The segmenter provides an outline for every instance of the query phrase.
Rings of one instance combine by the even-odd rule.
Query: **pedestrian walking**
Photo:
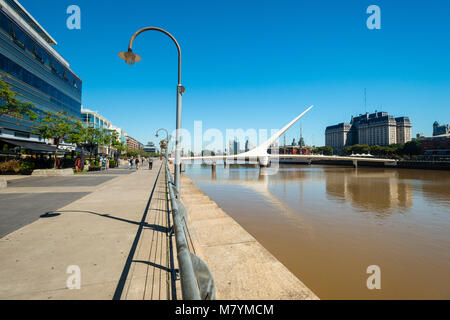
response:
[[[130,169],[133,169],[133,158],[130,158],[129,163],[130,161]]]
[[[139,158],[136,158],[135,162],[136,166],[136,170],[140,169],[139,168],[139,161],[140,163]]]
[[[154,161],[150,158],[148,159],[149,165],[149,170],[152,170],[153,162]]]

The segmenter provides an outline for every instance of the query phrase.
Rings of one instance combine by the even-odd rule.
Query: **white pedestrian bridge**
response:
[[[307,162],[324,160],[327,161],[351,161],[356,167],[359,161],[360,162],[384,163],[385,165],[394,166],[396,165],[397,161],[393,159],[387,159],[371,157],[364,155],[341,156],[329,155],[306,155],[284,154],[271,154],[267,152],[273,144],[290,128],[308,112],[314,107],[311,106],[266,141],[250,151],[235,155],[204,156],[184,157],[180,158],[182,162],[191,161],[218,161],[223,160],[225,161],[230,160],[230,161],[246,159],[250,161],[255,160],[262,166],[269,166],[271,162],[277,161],[280,159],[284,159],[303,160]]]

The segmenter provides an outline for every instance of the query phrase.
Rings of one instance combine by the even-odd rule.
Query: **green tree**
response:
[[[139,155],[139,154],[138,150],[129,148],[127,148],[126,155],[128,157],[135,157]]]
[[[405,154],[414,155],[420,155],[422,152],[421,140],[415,139],[413,140],[405,143],[403,150]]]
[[[34,110],[34,104],[30,103],[23,102],[15,98],[21,94],[11,91],[9,85],[0,78],[0,117],[5,116],[20,120],[24,119],[37,120],[37,115]]]
[[[364,145],[356,144],[357,145],[350,146],[345,148],[342,152],[343,155],[360,154],[367,154],[371,151],[369,146],[368,145]]]
[[[126,147],[124,142],[120,140],[120,138],[118,132],[114,130],[113,132],[112,130],[111,141],[111,146],[119,152],[119,154],[126,150]]]
[[[90,127],[86,127],[84,135],[84,141],[86,146],[90,153],[89,158],[90,159],[92,159],[92,155],[95,149],[96,154],[94,155],[97,156],[97,154],[98,146],[103,144],[105,140],[103,134],[102,130],[92,127],[88,126]]]
[[[33,127],[33,131],[38,134],[45,139],[53,139],[53,141],[56,146],[54,157],[54,168],[56,168],[57,162],[57,154],[59,146],[64,139],[71,140],[71,137],[74,133],[74,122],[73,117],[68,116],[66,111],[54,113],[46,111],[44,111],[45,116],[41,119],[39,124]]]
[[[369,147],[370,154],[376,156],[383,156],[387,153],[386,152],[385,148],[378,145],[374,145]]]
[[[393,158],[398,159],[402,158],[405,154],[412,155],[416,155],[421,153],[421,146],[420,141],[414,140],[403,144],[392,144],[387,146],[371,145],[372,146],[364,145],[356,145],[350,146],[345,148],[342,153],[343,155],[360,154],[367,154],[369,151],[371,155],[378,157],[387,158]]]
[[[104,129],[102,131],[101,129],[102,139],[101,145],[104,146],[111,146],[112,144],[112,135],[114,130]]]
[[[66,141],[70,143],[76,144],[80,149],[81,147],[81,156],[80,158],[82,162],[81,165],[81,170],[85,169],[84,168],[85,150],[85,142],[87,129],[84,123],[76,119],[73,123],[73,130],[71,134],[69,136]]]
[[[321,146],[323,147],[318,147],[313,149],[312,152],[314,154],[332,155],[333,155],[333,149],[329,146]]]
[[[77,145],[78,147],[82,147],[85,142],[86,134],[86,129],[85,124],[78,120],[76,120],[72,122],[72,131],[70,135],[68,137],[66,141],[69,143],[73,143]]]

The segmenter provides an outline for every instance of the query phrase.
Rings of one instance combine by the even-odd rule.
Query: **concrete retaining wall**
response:
[[[218,299],[233,300],[251,299],[262,300],[273,299],[278,300],[282,299],[297,300],[311,299],[315,300],[319,298],[252,236],[187,178],[182,175],[181,194],[182,201],[188,213],[188,225],[195,253],[206,262],[214,277],[216,285]]]
[[[35,170],[32,172],[32,176],[69,176],[74,175],[73,169],[69,168],[67,169],[39,169]]]

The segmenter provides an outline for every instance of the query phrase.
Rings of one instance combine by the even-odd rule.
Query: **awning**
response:
[[[54,153],[56,149],[56,147],[44,143],[29,141],[22,140],[8,139],[1,138],[0,141],[5,142],[9,144],[15,145],[20,147],[26,149],[33,151],[50,153]]]

